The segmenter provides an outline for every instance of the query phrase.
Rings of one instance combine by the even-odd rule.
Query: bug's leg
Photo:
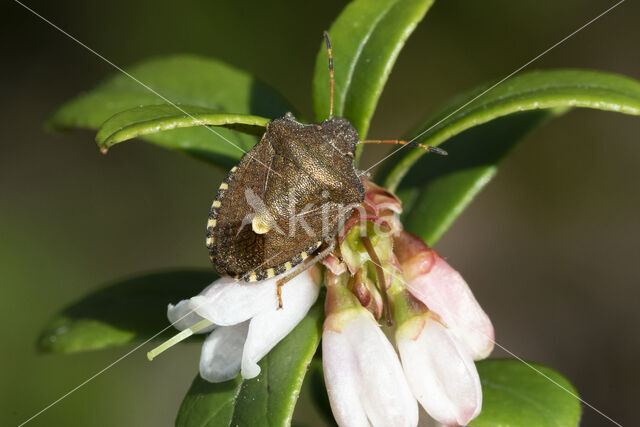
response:
[[[324,249],[313,256],[308,262],[299,264],[291,270],[290,269],[290,274],[278,280],[276,284],[276,293],[278,301],[278,309],[283,309],[282,294],[282,286],[294,278],[298,275],[323,259],[330,253],[334,250],[336,245],[335,240]]]
[[[420,148],[430,152],[435,153],[441,155],[447,155],[446,151],[438,147],[430,146],[417,143],[413,141],[391,140],[363,140],[358,142],[358,144],[369,144],[373,143],[380,144],[395,144],[400,145]]]
[[[282,295],[282,287],[284,284],[279,281],[277,284],[276,291],[278,303],[278,309],[282,309],[283,308]]]

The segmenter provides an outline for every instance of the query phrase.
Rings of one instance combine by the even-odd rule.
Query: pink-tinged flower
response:
[[[324,375],[332,410],[337,423],[342,427],[371,426],[416,426],[418,422],[418,407],[405,378],[396,353],[370,312],[361,307],[353,307],[334,313],[326,317],[322,341]]]
[[[449,425],[465,425],[480,413],[482,406],[482,391],[474,360],[486,357],[492,351],[494,331],[490,321],[479,305],[462,277],[420,239],[402,230],[396,216],[401,210],[400,202],[394,195],[370,183],[365,183],[366,191],[364,209],[349,218],[341,235],[340,257],[334,256],[324,262],[330,271],[327,275],[326,321],[323,336],[323,356],[327,388],[334,416],[341,427],[358,426],[417,425],[415,414],[416,400],[436,421]],[[401,361],[375,321],[384,316],[390,324],[389,306],[393,311],[393,319],[397,325],[395,340]],[[398,373],[399,366],[403,371],[403,376]]]
[[[461,276],[419,238],[404,231],[397,216],[401,209],[400,200],[393,194],[369,182],[364,182],[366,192],[364,204],[348,218],[338,236],[338,249],[323,260],[326,270],[324,283],[327,288],[322,346],[325,381],[334,417],[341,427],[364,426],[416,426],[418,422],[418,402],[438,422],[449,425],[465,425],[480,413],[482,405],[482,390],[474,361],[488,356],[494,345],[492,324]],[[276,284],[279,277],[261,282],[248,284],[227,278],[216,281],[199,295],[169,306],[168,317],[182,333],[149,354],[150,358],[192,333],[210,332],[202,348],[199,374],[208,381],[219,382],[234,378],[240,372],[245,379],[259,375],[258,361],[295,327],[317,298],[320,282],[317,269],[313,268],[290,280],[282,289],[283,310],[277,309]],[[398,354],[377,323],[384,318],[386,325],[396,324],[395,338]]]
[[[440,321],[433,313],[413,317],[402,324],[396,331],[396,342],[406,377],[413,394],[430,416],[445,425],[465,425],[479,414],[482,406],[482,392],[480,380],[472,358],[466,349]]]
[[[208,326],[203,329],[196,328],[198,333],[210,332],[202,347],[200,363],[200,376],[211,382],[220,382],[235,378],[240,371],[244,379],[256,377],[261,371],[257,363],[301,321],[316,300],[319,292],[320,282],[316,269],[309,269],[292,279],[282,289],[283,308],[279,310],[276,295],[276,282],[283,276],[279,276],[257,283],[245,283],[229,278],[222,278],[214,282],[198,295],[168,307],[168,318],[178,330],[187,330],[204,322]]]
[[[474,297],[469,287],[460,274],[449,265],[443,258],[416,236],[404,231],[395,237],[395,253],[402,267],[403,277],[406,282],[406,288],[430,310],[438,315],[449,330],[465,347],[474,360],[486,358],[492,351],[494,344],[494,330],[491,322]]]

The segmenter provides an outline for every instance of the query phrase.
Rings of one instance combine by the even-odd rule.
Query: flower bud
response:
[[[418,408],[404,375],[396,353],[373,317],[369,312],[361,307],[354,307],[331,314],[326,318],[322,341],[323,357],[323,366],[328,395],[336,422],[342,427],[361,426],[416,426],[418,422]]]
[[[444,325],[431,312],[423,315],[413,317],[400,325],[396,332],[396,340],[404,372],[414,396],[432,417],[441,423],[448,425],[465,425],[479,414],[482,406],[482,392],[480,380],[473,361],[466,349]]]
[[[395,239],[395,253],[401,265],[408,290],[432,311],[438,314],[447,327],[468,350],[474,360],[483,359],[491,353],[494,345],[494,331],[491,322],[474,297],[469,287],[460,274],[451,267],[440,255],[423,243],[421,239],[407,232],[401,232]]]

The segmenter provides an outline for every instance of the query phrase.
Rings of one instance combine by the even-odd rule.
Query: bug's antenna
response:
[[[334,94],[334,78],[333,63],[332,50],[329,38],[327,31],[324,31],[323,34],[328,54],[329,71],[330,83],[330,101],[329,118],[333,118]]]
[[[438,147],[420,144],[415,142],[410,141],[394,140],[365,140],[357,142],[360,144],[370,143],[383,144],[389,144],[408,145],[406,146],[421,148],[427,151],[438,154],[443,155],[449,155],[446,151]]]

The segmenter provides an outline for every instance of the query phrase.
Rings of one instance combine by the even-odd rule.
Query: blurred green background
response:
[[[128,351],[132,347],[72,355],[37,355],[34,344],[43,325],[65,305],[117,278],[156,269],[209,265],[203,233],[207,212],[223,172],[185,156],[137,142],[117,147],[104,157],[98,152],[90,132],[51,134],[41,124],[57,106],[116,71],[14,2],[4,2],[0,16],[2,119],[3,138],[0,147],[0,289],[2,296],[0,425],[17,425]],[[584,399],[622,424],[634,423],[640,398],[639,340],[640,314],[640,217],[639,118],[579,109],[536,132],[507,161],[496,178],[436,246],[462,272],[495,324],[497,342],[519,356],[546,364],[565,374],[577,387]],[[326,0],[315,4],[297,1],[253,2],[183,1],[179,2],[113,0],[108,2],[30,1],[25,3],[121,67],[155,55],[185,52],[214,56],[253,73],[274,86],[309,118],[311,114],[311,74],[322,34],[344,3]],[[384,92],[369,137],[390,138],[401,135],[449,97],[488,80],[502,78],[612,5],[611,1],[473,1],[438,1],[408,42]],[[199,344],[184,344],[149,364],[142,348],[34,420],[31,425],[171,425],[182,398],[197,371]],[[580,67],[619,72],[640,80],[639,3],[628,1],[528,68]],[[607,425],[606,419],[585,407],[582,425]],[[371,164],[382,152],[373,150],[363,165]],[[507,355],[498,348],[493,356]]]

